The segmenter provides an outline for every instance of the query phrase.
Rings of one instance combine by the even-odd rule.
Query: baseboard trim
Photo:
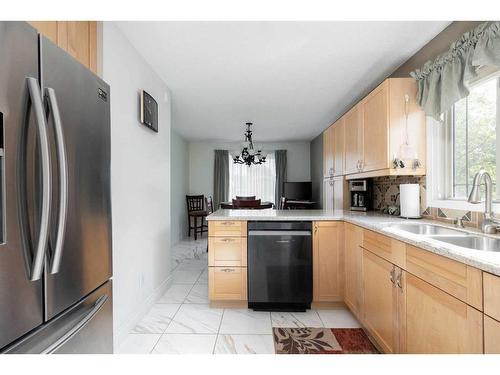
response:
[[[157,300],[161,297],[172,284],[172,274],[171,274],[146,298],[142,302],[138,303],[138,308],[134,312],[130,314],[129,318],[114,331],[114,348],[118,348],[123,342],[128,334],[146,314]]]

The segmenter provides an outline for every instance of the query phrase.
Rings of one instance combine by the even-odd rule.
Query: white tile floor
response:
[[[315,327],[338,328],[355,328],[360,326],[357,320],[348,310],[341,308],[333,310],[310,310],[302,313],[264,312],[257,312],[247,309],[213,309],[208,306],[208,283],[206,239],[195,241],[185,241],[172,249],[174,265],[171,286],[130,333],[116,352],[127,354],[135,353],[140,354],[148,353],[161,354],[247,354],[254,353],[261,354],[274,353],[274,345],[272,335],[272,327]]]

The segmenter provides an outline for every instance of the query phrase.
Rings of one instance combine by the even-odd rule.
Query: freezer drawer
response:
[[[5,353],[14,354],[104,354],[113,352],[112,289],[112,282],[110,280],[73,307],[53,320],[47,323],[23,340],[6,350]]]

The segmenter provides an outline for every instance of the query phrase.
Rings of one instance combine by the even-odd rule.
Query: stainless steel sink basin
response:
[[[411,233],[430,236],[431,235],[454,235],[458,236],[460,235],[465,236],[469,235],[466,233],[461,231],[430,224],[405,223],[403,224],[399,224],[391,225],[391,228],[394,228],[406,231]]]
[[[431,236],[433,235],[427,237],[436,240],[465,248],[477,250],[486,251],[500,252],[500,240],[492,238],[472,235],[458,236]]]

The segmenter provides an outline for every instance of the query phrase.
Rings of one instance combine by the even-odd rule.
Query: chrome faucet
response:
[[[489,173],[482,169],[474,176],[472,189],[468,198],[468,202],[476,204],[481,203],[480,188],[481,182],[484,178],[485,190],[485,205],[484,218],[482,226],[482,232],[489,234],[495,234],[500,228],[500,219],[495,217],[494,216],[492,210],[492,181],[491,177]]]

